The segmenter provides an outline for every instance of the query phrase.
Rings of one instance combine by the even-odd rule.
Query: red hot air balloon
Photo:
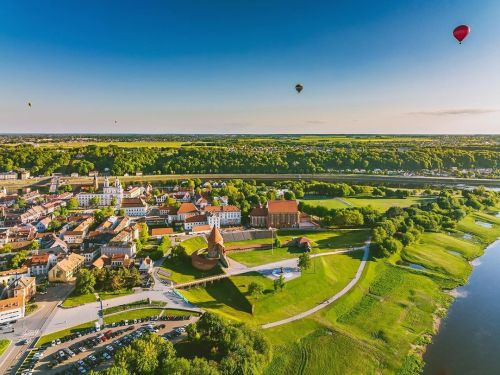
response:
[[[455,28],[453,32],[453,36],[458,40],[459,44],[467,37],[470,32],[470,27],[467,25],[460,25]]]

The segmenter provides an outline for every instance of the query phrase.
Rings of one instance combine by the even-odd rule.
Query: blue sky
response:
[[[500,34],[498,30],[500,3],[494,0],[416,1],[216,1],[162,1],[12,1],[2,4],[0,13],[0,132],[130,132],[155,133],[498,133],[500,116]],[[453,28],[462,23],[470,24],[472,33],[461,46],[450,36]],[[292,89],[298,81],[305,86],[300,96]]]

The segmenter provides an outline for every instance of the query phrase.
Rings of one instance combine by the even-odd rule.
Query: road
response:
[[[168,180],[199,179],[233,179],[237,178],[242,179],[269,180],[314,180],[334,182],[391,184],[398,186],[412,185],[414,186],[441,185],[451,186],[462,185],[477,186],[482,185],[494,188],[500,188],[500,179],[463,178],[447,177],[419,176],[394,176],[363,174],[186,174],[184,175],[157,175],[135,176],[118,176],[122,182],[159,182]],[[6,180],[1,183],[8,188],[19,188],[29,186],[46,186],[50,185],[50,178],[44,177],[24,180]],[[62,182],[75,185],[88,184],[92,183],[92,177],[61,177]],[[101,182],[104,177],[100,177]]]
[[[56,306],[73,290],[73,285],[62,284],[55,287],[51,287],[47,289],[47,295],[37,295],[36,302],[39,307],[37,310],[28,316],[18,321],[14,325],[14,333],[7,333],[1,332],[1,336],[11,340],[12,344],[0,358],[0,365],[1,373],[7,373],[13,366],[17,365],[17,363],[26,350],[30,347],[34,339],[39,336],[43,328],[50,320],[56,309]],[[16,344],[23,339],[27,339],[27,344],[23,345]]]
[[[320,304],[308,310],[294,316],[288,318],[273,322],[262,325],[262,329],[267,329],[278,326],[286,324],[303,318],[315,313],[320,310],[328,306],[343,296],[347,293],[357,284],[361,277],[366,264],[367,260],[369,256],[369,251],[370,241],[368,240],[364,248],[364,252],[362,260],[354,278],[340,291],[328,299],[324,301]]]

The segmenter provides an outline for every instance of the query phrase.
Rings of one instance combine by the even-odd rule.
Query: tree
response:
[[[8,253],[12,252],[13,249],[12,244],[8,243],[7,243],[5,244],[4,244],[0,250],[1,253]]]
[[[117,203],[117,199],[114,195],[111,200],[111,205],[112,207],[116,207]]]
[[[67,205],[68,210],[74,210],[78,208],[79,206],[78,200],[76,198],[72,198],[68,200]]]
[[[94,293],[94,289],[96,281],[94,274],[90,271],[84,268],[83,268],[78,271],[75,290],[79,295]]]
[[[34,241],[31,241],[29,248],[31,250],[38,250],[40,247],[40,245],[38,241],[36,240],[32,240]]]
[[[274,280],[274,288],[275,292],[280,291],[282,291],[285,286],[285,280],[283,275],[281,273],[280,277]]]
[[[257,298],[258,297],[262,295],[264,291],[264,288],[262,284],[255,282],[251,282],[248,287],[248,293],[252,296]]]
[[[310,268],[311,264],[311,258],[309,254],[307,252],[300,255],[298,261],[298,266],[301,270],[302,272]]]
[[[116,291],[122,289],[124,282],[123,278],[118,275],[117,273],[113,273],[110,278],[109,283],[109,289],[112,291]]]
[[[16,203],[15,203],[19,208],[23,208],[26,207],[27,203],[27,202],[24,198],[20,197],[16,199]]]
[[[28,252],[24,250],[21,251],[16,253],[10,260],[10,268],[15,269],[19,268],[26,259],[28,255]]]
[[[139,231],[139,235],[140,241],[144,244],[146,243],[149,238],[149,229],[147,224],[145,223],[141,223],[139,224],[140,228]]]
[[[100,203],[100,198],[97,196],[92,197],[89,201],[89,204],[93,207],[97,207]]]
[[[295,200],[296,198],[295,193],[292,191],[286,191],[284,194],[284,199],[287,200]]]

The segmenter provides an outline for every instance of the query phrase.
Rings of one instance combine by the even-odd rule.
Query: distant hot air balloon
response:
[[[303,91],[303,86],[301,84],[297,84],[295,87],[295,88],[297,92],[297,93],[301,93],[302,89]]]
[[[32,108],[30,107],[32,107],[32,103],[30,102],[27,103],[28,107]]]
[[[470,32],[470,27],[467,25],[459,25],[461,26],[457,26],[453,31],[453,36],[458,40],[459,44],[467,37]]]
[[[114,122],[116,125],[118,121],[116,120],[114,120]]]

